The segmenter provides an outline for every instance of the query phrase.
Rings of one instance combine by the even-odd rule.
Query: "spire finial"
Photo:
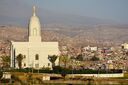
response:
[[[33,6],[33,16],[36,16],[36,8],[37,7]]]

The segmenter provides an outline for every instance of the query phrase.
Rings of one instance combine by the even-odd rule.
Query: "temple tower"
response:
[[[40,21],[37,15],[36,14],[36,8],[37,7],[33,6],[33,14],[30,20],[29,25],[29,42],[41,42],[41,28]]]

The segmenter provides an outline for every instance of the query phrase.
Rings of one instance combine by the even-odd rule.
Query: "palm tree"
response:
[[[9,67],[10,65],[10,56],[1,56],[1,58],[3,63],[3,67]]]
[[[23,56],[24,55],[21,54],[17,55],[16,59],[18,63],[19,69],[23,68],[22,67],[22,64]]]
[[[56,66],[55,65],[55,62],[58,57],[59,56],[53,55],[48,55],[48,60],[52,63],[52,67]]]

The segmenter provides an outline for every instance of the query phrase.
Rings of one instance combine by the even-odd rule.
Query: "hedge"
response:
[[[40,69],[38,70],[30,68],[22,69],[12,69],[7,71],[12,72],[22,72],[29,73],[27,72],[39,73],[37,72],[42,73],[49,73],[62,74],[101,74],[114,73],[122,73],[122,70],[118,69],[120,70],[111,69],[113,70],[100,70],[102,69],[99,70],[85,69],[73,70],[65,68],[64,68],[57,66],[52,69],[54,70],[44,69]]]

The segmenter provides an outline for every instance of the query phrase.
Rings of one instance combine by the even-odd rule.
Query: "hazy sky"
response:
[[[128,0],[0,0],[0,17],[2,14],[6,15],[13,16],[13,13],[12,13],[9,15],[9,12],[11,12],[11,9],[8,9],[13,6],[15,9],[14,15],[15,13],[16,12],[20,10],[18,8],[16,11],[16,7],[17,8],[20,6],[21,9],[24,9],[24,6],[21,5],[25,4],[23,5],[28,5],[28,7],[33,6],[31,5],[35,4],[41,8],[45,10],[51,11],[54,12],[62,13],[67,14],[71,14],[85,16],[94,17],[98,18],[111,20],[120,22],[125,23],[127,24],[128,22]]]
[[[104,19],[108,19],[121,22],[125,22],[128,23],[128,0],[30,0],[25,0],[29,2],[27,3],[31,3],[33,4],[33,1],[35,2],[34,3],[37,2],[35,3],[44,9],[51,10],[57,12],[67,13],[80,15],[85,16],[95,17]]]

